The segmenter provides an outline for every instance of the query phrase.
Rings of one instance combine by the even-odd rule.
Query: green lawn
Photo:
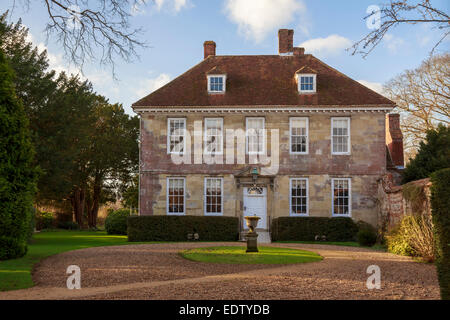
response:
[[[48,256],[72,250],[92,247],[117,245],[136,244],[138,243],[129,243],[126,236],[107,235],[105,231],[50,231],[46,232],[36,233],[33,237],[32,243],[28,247],[28,253],[22,258],[3,261],[0,261],[0,291],[13,290],[27,288],[33,286],[31,272],[33,265]]]
[[[380,244],[375,244],[374,246],[370,247],[361,246],[358,242],[342,242],[322,241],[324,242],[316,241],[277,241],[272,243],[289,243],[308,244],[329,245],[345,246],[358,247],[365,248],[382,251],[386,251],[386,247]]]
[[[242,264],[287,264],[311,262],[323,260],[321,256],[313,252],[295,249],[270,247],[258,247],[259,251],[258,253],[246,253],[246,247],[239,246],[223,246],[219,247],[212,247],[192,249],[180,252],[180,255],[185,258],[193,261],[215,263]]]

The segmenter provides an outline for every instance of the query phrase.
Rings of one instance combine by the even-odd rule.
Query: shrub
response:
[[[128,219],[128,241],[186,241],[188,234],[199,233],[199,240],[204,241],[234,241],[238,240],[239,230],[239,219],[235,217],[211,216],[130,216]]]
[[[421,215],[408,215],[403,218],[397,227],[396,227],[387,234],[386,239],[388,250],[389,251],[396,254],[420,257],[429,262],[434,260],[434,239],[432,229],[431,216],[427,214]]]
[[[0,47],[0,176],[0,259],[16,258],[25,254],[30,232],[30,222],[33,199],[36,189],[36,182],[39,172],[34,163],[34,148],[31,141],[28,119],[21,102],[17,97],[14,86],[14,75]]]
[[[37,212],[36,219],[36,228],[39,230],[45,229],[49,229],[54,228],[55,224],[55,219],[53,213],[49,212]]]
[[[62,222],[58,222],[57,227],[61,229],[72,230],[76,230],[80,229],[79,225],[76,223],[72,221],[60,221]]]
[[[434,172],[431,177],[432,184],[431,191],[431,202],[432,212],[433,230],[435,239],[436,251],[436,264],[442,299],[445,300],[450,300],[450,208],[450,168]]]
[[[358,242],[361,246],[365,246],[372,247],[376,242],[377,238],[377,234],[371,230],[369,229],[360,229],[357,234],[357,238]]]
[[[3,260],[11,259],[24,256],[26,254],[27,250],[27,244],[25,241],[21,241],[10,237],[0,236],[0,261]]]
[[[327,241],[355,241],[358,230],[356,223],[350,218],[344,217],[335,217],[331,218],[327,217],[281,217],[273,220],[271,229],[273,241],[314,241],[316,235],[322,236],[325,235]]]
[[[127,219],[130,214],[128,209],[120,209],[115,211],[109,212],[107,217],[105,221],[105,228],[108,234],[112,234],[125,235],[127,234]]]

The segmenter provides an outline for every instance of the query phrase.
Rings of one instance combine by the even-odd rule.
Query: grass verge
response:
[[[379,251],[387,251],[385,246],[380,244],[376,244],[372,247],[362,246],[357,242],[337,242],[325,241],[321,242],[317,241],[276,241],[272,243],[289,243],[308,244],[329,245],[345,246],[356,247],[371,249]]]
[[[33,286],[31,272],[34,264],[49,256],[68,251],[92,247],[134,244],[140,244],[135,242],[128,242],[127,236],[113,235],[109,235],[104,231],[51,231],[47,232],[36,233],[33,237],[32,243],[28,247],[28,253],[22,258],[3,261],[0,261],[0,291],[14,290],[28,288]]]
[[[241,264],[287,264],[313,262],[322,260],[323,258],[319,255],[313,252],[302,250],[286,248],[268,247],[258,247],[259,251],[258,253],[246,253],[246,247],[238,246],[222,246],[220,247],[212,247],[191,249],[180,252],[181,256],[192,261],[212,263]]]

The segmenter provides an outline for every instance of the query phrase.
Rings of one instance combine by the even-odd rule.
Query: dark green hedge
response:
[[[325,235],[327,241],[354,241],[359,228],[351,218],[343,217],[335,217],[331,218],[325,217],[281,217],[273,220],[271,228],[272,241],[314,241],[316,234],[320,236]]]
[[[432,216],[436,249],[436,258],[435,262],[437,269],[438,276],[441,292],[441,298],[444,300],[450,300],[450,168],[446,169],[440,170],[431,175],[432,186],[431,189],[431,198]]]
[[[127,219],[130,215],[130,210],[128,209],[118,209],[118,210],[110,212],[109,212],[107,217],[105,221],[105,230],[106,230],[108,234],[125,235],[127,234]]]
[[[199,233],[199,241],[234,241],[238,240],[239,228],[239,219],[235,217],[211,216],[132,216],[128,218],[128,241],[187,241],[187,235],[191,233]]]

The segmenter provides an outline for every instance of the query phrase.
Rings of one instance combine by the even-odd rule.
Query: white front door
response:
[[[243,191],[244,193],[243,201],[244,207],[244,216],[257,216],[261,218],[258,222],[257,229],[267,229],[267,188],[261,187],[245,187]],[[245,219],[243,219],[244,229],[248,229],[246,223]]]

